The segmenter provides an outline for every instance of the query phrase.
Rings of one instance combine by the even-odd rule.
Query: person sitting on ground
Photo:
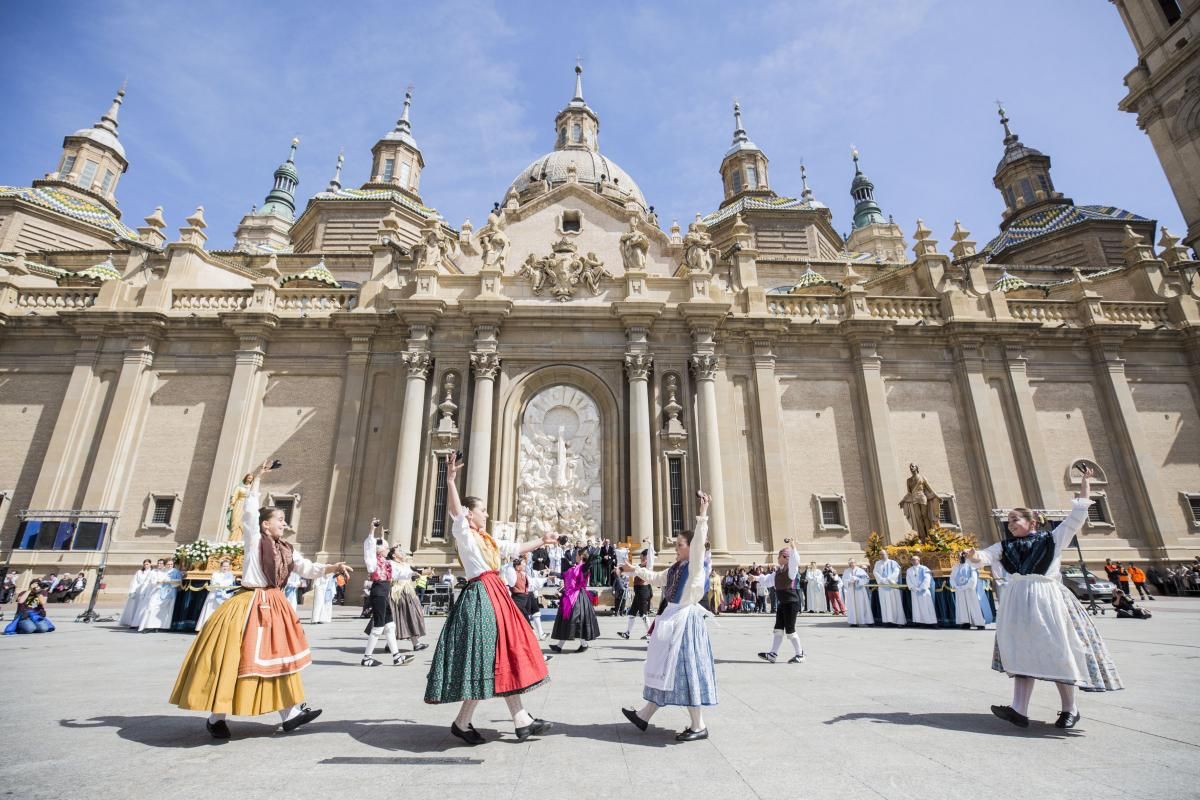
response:
[[[3,631],[3,635],[40,633],[53,632],[56,627],[47,619],[42,598],[43,588],[41,582],[33,581],[27,591],[18,592],[16,596],[17,604],[17,612],[13,619]]]
[[[1132,598],[1119,588],[1114,588],[1113,594],[1111,602],[1115,610],[1118,618],[1126,618],[1151,619],[1151,614],[1147,610],[1143,609],[1136,605]]]

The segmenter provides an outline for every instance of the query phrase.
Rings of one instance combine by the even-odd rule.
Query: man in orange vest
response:
[[[1144,600],[1156,600],[1153,596],[1149,594],[1145,586],[1146,575],[1144,571],[1134,565],[1130,565],[1127,569],[1129,577],[1140,596]]]

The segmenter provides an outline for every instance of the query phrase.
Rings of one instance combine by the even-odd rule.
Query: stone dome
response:
[[[122,144],[115,133],[104,128],[96,127],[89,127],[74,132],[70,137],[87,139],[95,142],[114,151],[122,158],[127,158],[126,153]]]
[[[639,187],[629,174],[611,160],[599,153],[586,148],[573,147],[553,151],[535,160],[514,179],[509,190],[520,194],[536,181],[547,180],[554,186],[567,182],[569,166],[575,165],[577,182],[594,189],[605,186],[609,192],[615,191],[626,199],[635,201],[644,211],[648,206]]]

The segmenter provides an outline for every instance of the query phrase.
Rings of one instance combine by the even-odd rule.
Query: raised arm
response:
[[[377,550],[376,541],[381,522],[378,518],[373,518],[370,529],[363,543],[363,555],[365,567],[369,572],[374,571],[377,565],[376,550]]]
[[[789,545],[787,556],[788,561],[787,566],[788,577],[791,582],[795,581],[799,572],[799,557],[793,541],[790,539],[785,539],[785,544]]]
[[[1085,463],[1079,461],[1074,468],[1080,472],[1080,487],[1073,502],[1071,511],[1067,517],[1053,529],[1052,533],[1055,543],[1056,551],[1061,551],[1082,528],[1088,518],[1088,509],[1093,503],[1090,496],[1090,479],[1094,473],[1091,467]]]
[[[446,459],[447,512],[452,519],[457,519],[463,512],[456,481],[457,472],[461,464],[458,460],[457,453],[450,453]]]

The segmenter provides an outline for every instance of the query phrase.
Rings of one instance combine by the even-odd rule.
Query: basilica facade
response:
[[[159,209],[131,229],[116,204],[121,176],[131,166],[117,132],[123,91],[96,124],[65,137],[60,163],[29,186],[0,186],[0,514],[13,565],[36,573],[93,568],[100,552],[41,541],[21,525],[20,510],[111,510],[120,514],[111,530],[110,587],[118,590],[143,558],[165,556],[180,543],[225,536],[228,500],[244,473],[271,456],[284,464],[263,479],[270,501],[285,508],[297,546],[315,558],[353,561],[373,515],[387,520],[392,541],[411,547],[420,565],[452,565],[442,455],[464,452],[465,493],[485,498],[496,534],[522,536],[551,530],[668,547],[695,514],[697,489],[712,494],[711,541],[716,564],[763,562],[790,537],[806,560],[840,563],[861,554],[872,531],[895,542],[910,529],[900,504],[913,463],[941,499],[941,523],[995,541],[997,508],[1067,508],[1079,460],[1095,465],[1095,507],[1080,544],[1089,559],[1177,560],[1200,554],[1200,291],[1191,254],[1152,220],[1110,205],[1078,204],[1052,182],[1050,157],[1022,142],[1001,110],[994,186],[1005,207],[1001,229],[982,247],[959,225],[945,247],[919,219],[909,236],[883,211],[855,153],[850,188],[856,207],[848,238],[805,182],[795,198],[774,191],[767,154],[754,144],[735,105],[731,146],[714,164],[725,197],[718,207],[683,224],[662,225],[633,178],[598,148],[600,115],[586,103],[578,69],[573,96],[557,114],[552,149],[517,175],[480,227],[450,225],[419,191],[425,165],[407,96],[399,122],[376,142],[365,182],[344,186],[340,160],[326,189],[299,203],[293,147],[263,205],[240,221],[231,249],[211,247],[202,207],[172,233]]]

